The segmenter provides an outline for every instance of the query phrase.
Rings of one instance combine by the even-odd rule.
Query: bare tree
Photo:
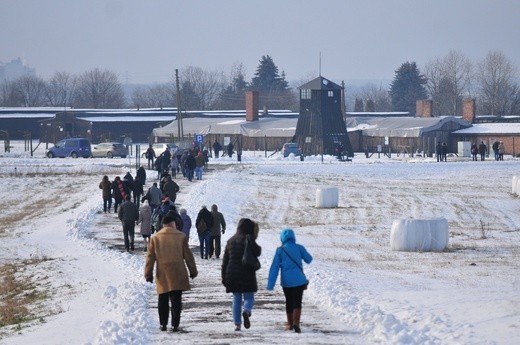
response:
[[[33,107],[42,106],[46,103],[44,98],[46,85],[44,80],[36,76],[31,75],[27,75],[19,78],[15,81],[16,88],[22,100],[22,105],[26,107]]]
[[[217,71],[207,71],[199,67],[191,66],[186,66],[181,72],[181,78],[183,86],[183,99],[188,98],[197,104],[189,104],[190,106],[194,106],[194,109],[203,110],[212,109],[216,102],[225,84],[224,73]],[[195,95],[187,95],[186,92],[193,92]],[[183,103],[183,107],[189,108],[187,103]]]
[[[149,87],[139,87],[135,89],[132,95],[132,101],[134,106],[138,108],[163,107],[172,107],[176,106],[176,94],[175,85],[172,83],[165,83],[163,84],[156,85]]]
[[[124,94],[122,86],[116,74],[108,70],[101,70],[97,68],[83,73],[78,79],[77,87],[74,99],[74,103],[75,107],[90,108],[98,109],[99,108],[122,108],[124,105]]]
[[[4,80],[0,86],[0,106],[7,107],[18,107],[23,105],[23,100],[15,82],[8,80]]]
[[[248,88],[248,84],[246,81],[246,75],[244,67],[241,63],[238,63],[233,65],[229,74],[224,81],[225,85],[220,92],[216,106],[220,109],[234,109],[236,110],[245,108],[245,92]]]
[[[519,95],[519,88],[516,81],[518,73],[512,62],[499,52],[490,52],[478,65],[477,79],[480,93],[479,98],[480,113],[492,115],[504,115],[511,114],[518,111]]]
[[[356,102],[359,98],[361,101],[361,109],[363,109],[363,100],[365,100],[366,111],[387,112],[392,110],[391,101],[387,90],[385,90],[382,86],[378,86],[372,83],[369,83],[362,87],[355,93],[356,97]],[[355,105],[355,108],[359,109],[359,105]]]
[[[76,78],[72,75],[67,72],[56,72],[47,83],[45,93],[47,102],[50,106],[54,106],[56,107],[61,106],[65,107],[71,105],[75,90],[76,84]]]
[[[463,98],[470,95],[470,88],[472,77],[472,65],[469,59],[464,55],[455,51],[450,51],[446,57],[442,58],[437,58],[427,63],[425,70],[425,75],[427,79],[426,86],[430,96],[433,100],[433,111],[434,115],[459,115],[461,112]]]

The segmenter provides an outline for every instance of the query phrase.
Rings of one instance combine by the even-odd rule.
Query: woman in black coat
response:
[[[246,238],[248,238],[250,243],[253,254],[257,257],[261,255],[261,247],[255,242],[258,231],[258,224],[247,218],[241,218],[238,224],[236,234],[229,239],[226,245],[224,253],[221,273],[223,285],[226,287],[226,292],[233,293],[232,313],[236,331],[240,331],[241,327],[241,315],[244,320],[244,326],[247,330],[250,326],[250,322],[249,318],[254,304],[254,294],[257,290],[256,271],[242,264],[242,259],[246,244]],[[243,311],[242,308],[242,299],[243,301]]]

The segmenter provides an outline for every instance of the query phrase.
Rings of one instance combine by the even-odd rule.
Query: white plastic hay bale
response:
[[[520,176],[516,175],[514,175],[512,179],[512,192],[513,194],[520,195]]]
[[[338,187],[321,187],[316,189],[316,208],[334,208],[338,207]]]
[[[441,251],[447,248],[449,237],[448,221],[444,218],[433,218],[431,219],[406,219],[394,220],[391,230],[391,249],[397,251]]]

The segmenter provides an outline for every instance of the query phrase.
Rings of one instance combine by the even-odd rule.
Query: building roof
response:
[[[321,76],[320,76],[310,81],[299,87],[298,89],[323,90],[342,90],[342,87],[327,79]]]
[[[394,117],[415,116],[408,112],[346,112],[347,117]]]
[[[464,129],[458,130],[453,132],[453,134],[466,135],[489,135],[512,134],[520,134],[520,123],[488,123],[484,124],[476,124],[471,127]]]
[[[363,135],[367,136],[382,137],[419,137],[423,134],[440,129],[446,122],[456,122],[462,127],[468,127],[472,125],[460,118],[449,116],[443,117],[401,117],[379,118],[347,118],[347,127],[349,131],[356,128],[362,131]]]
[[[263,117],[256,121],[246,121],[245,118],[230,119],[216,118],[186,118],[182,120],[183,129],[184,135],[204,134],[202,135],[216,134],[225,135],[240,134],[250,137],[290,137],[294,136],[298,119],[294,118]],[[178,136],[178,121],[176,120],[167,125],[153,130],[153,136],[160,137],[170,137],[171,135]]]

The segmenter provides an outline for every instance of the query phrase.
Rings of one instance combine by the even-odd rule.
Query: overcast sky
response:
[[[57,71],[65,71],[77,74],[98,67],[116,72],[124,83],[163,82],[171,79],[175,70],[189,65],[228,73],[234,64],[242,63],[246,71],[246,79],[251,80],[262,55],[270,55],[289,81],[305,80],[318,75],[321,52],[321,74],[338,83],[354,79],[392,80],[395,70],[405,61],[415,61],[421,69],[429,60],[447,55],[450,50],[457,50],[476,62],[484,58],[489,51],[500,51],[520,69],[520,0],[437,0],[433,1],[409,0],[289,0],[181,0],[0,0],[0,62],[7,62],[19,57],[42,77],[47,78]]]

